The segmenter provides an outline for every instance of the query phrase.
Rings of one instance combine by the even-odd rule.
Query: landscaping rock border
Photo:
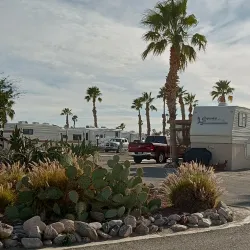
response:
[[[35,249],[44,247],[48,247],[53,245],[57,246],[70,245],[77,243],[83,244],[101,240],[108,240],[112,238],[124,238],[136,235],[148,235],[146,234],[161,232],[165,228],[169,228],[174,232],[179,232],[188,230],[190,228],[204,228],[221,225],[234,221],[234,213],[225,203],[220,202],[216,208],[197,213],[187,214],[189,213],[176,214],[172,214],[164,218],[161,213],[154,214],[153,216],[146,218],[142,216],[137,218],[131,215],[129,215],[119,220],[111,220],[103,223],[99,222],[94,222],[88,223],[80,221],[75,221],[67,219],[63,219],[57,222],[47,225],[41,220],[40,216],[35,216],[31,218],[23,223],[16,224],[12,226],[0,222],[0,249],[20,246],[29,249]]]

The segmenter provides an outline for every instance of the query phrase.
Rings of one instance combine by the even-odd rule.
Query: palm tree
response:
[[[145,103],[146,118],[147,124],[147,135],[149,136],[151,131],[150,116],[150,111],[157,111],[157,109],[153,104],[152,106],[152,102],[153,102],[155,98],[151,96],[152,94],[152,92],[146,93],[148,92],[144,92],[142,95],[141,99],[143,103]]]
[[[213,87],[214,91],[211,91],[212,100],[214,100],[216,97],[218,100],[218,102],[226,103],[226,96],[228,96],[228,101],[232,102],[233,98],[233,93],[235,89],[231,87],[230,86],[231,81],[224,80],[220,80],[214,84],[216,85],[214,86]]]
[[[115,128],[117,129],[121,129],[123,131],[125,129],[126,125],[123,123],[120,124],[120,125]]]
[[[146,49],[142,54],[143,61],[151,52],[156,56],[161,55],[170,46],[170,56],[169,71],[165,85],[166,89],[166,99],[169,111],[170,131],[170,142],[172,146],[172,158],[175,162],[177,159],[176,136],[175,124],[176,114],[176,95],[178,88],[178,74],[180,70],[184,71],[188,63],[195,62],[197,54],[195,48],[196,46],[200,50],[205,50],[207,42],[206,37],[197,33],[193,34],[191,33],[192,29],[196,27],[199,22],[193,14],[187,16],[187,0],[168,0],[156,4],[154,9],[146,12],[142,20],[142,24],[149,29],[143,36],[144,40],[149,43]]]
[[[66,121],[65,128],[67,128],[68,130],[69,126],[69,116],[73,115],[72,112],[72,110],[68,108],[64,108],[61,113],[60,115],[66,116]]]
[[[73,115],[72,120],[74,124],[73,126],[74,126],[75,129],[75,125],[78,120],[78,116],[77,115]]]
[[[141,141],[142,135],[142,126],[143,124],[141,116],[141,110],[143,106],[143,103],[141,98],[136,98],[138,99],[134,99],[132,104],[131,108],[136,110],[137,112],[138,110],[138,118],[139,134],[139,138]]]
[[[95,86],[91,87],[89,87],[86,92],[87,95],[85,97],[85,101],[86,99],[88,103],[89,102],[92,100],[93,106],[92,112],[93,112],[94,121],[94,125],[97,129],[98,126],[97,121],[97,114],[96,105],[96,101],[101,102],[102,102],[102,97],[101,99],[102,94],[99,88]]]
[[[186,90],[184,90],[184,86],[180,87],[179,87],[177,92],[177,96],[179,103],[181,111],[182,120],[185,120],[186,118],[185,111],[185,107],[184,100],[183,100],[187,94]]]
[[[16,103],[12,100],[8,100],[7,98],[3,98],[1,94],[0,109],[0,127],[4,128],[4,126],[8,121],[8,117],[12,120],[13,120],[15,113],[14,109],[13,111],[13,105]]]
[[[165,85],[162,87],[161,87],[158,93],[157,97],[159,100],[159,98],[163,100],[163,116],[162,114],[163,122],[162,121],[163,128],[163,134],[165,137],[166,131],[165,132],[166,128],[166,96]]]
[[[192,118],[193,107],[197,106],[198,104],[198,100],[194,99],[196,98],[196,95],[195,94],[187,93],[185,97],[184,96],[185,105],[188,105],[189,109],[188,107],[189,113],[189,120],[193,119]]]

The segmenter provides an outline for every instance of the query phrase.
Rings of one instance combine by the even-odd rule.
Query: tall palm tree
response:
[[[218,102],[226,103],[226,96],[228,96],[228,101],[232,102],[233,98],[233,93],[235,89],[231,87],[230,86],[231,81],[224,80],[220,80],[214,84],[216,85],[214,86],[213,87],[214,90],[210,93],[212,97],[213,101],[216,97],[218,100]]]
[[[125,129],[126,125],[123,123],[120,124],[120,125],[115,128],[120,129],[123,131]]]
[[[189,113],[189,120],[193,119],[192,118],[193,107],[197,106],[198,104],[198,100],[194,99],[196,98],[196,95],[191,93],[187,93],[185,97],[184,96],[185,105],[188,105],[189,109],[188,107]]]
[[[169,46],[170,50],[170,62],[169,71],[165,85],[166,89],[166,99],[169,111],[170,131],[170,142],[172,146],[172,158],[175,162],[177,159],[176,136],[175,124],[176,114],[176,95],[178,88],[178,74],[180,70],[184,71],[188,64],[195,61],[197,54],[195,48],[201,49],[205,50],[207,42],[206,37],[197,33],[193,34],[192,32],[199,22],[193,14],[189,15],[187,13],[187,0],[168,0],[156,4],[153,10],[148,10],[145,14],[142,20],[142,24],[149,29],[143,36],[144,40],[149,43],[146,49],[142,54],[143,61],[151,52],[156,56],[161,55]]]
[[[66,116],[66,121],[65,128],[67,128],[68,130],[69,126],[69,116],[73,115],[72,112],[72,110],[68,108],[64,108],[61,112],[61,114],[59,115]]]
[[[165,85],[162,87],[161,87],[158,93],[157,97],[158,99],[162,99],[163,101],[163,113],[162,117],[163,121],[162,123],[163,127],[163,133],[164,137],[166,134],[166,130],[165,132],[166,128],[166,96]]]
[[[78,116],[77,115],[73,115],[72,119],[74,128],[75,128],[75,125],[78,120]]]
[[[0,99],[1,99],[0,104],[0,127],[4,128],[4,125],[8,122],[8,118],[11,118],[9,119],[13,120],[15,113],[14,109],[13,111],[13,105],[16,103],[12,100],[9,100],[0,95],[1,96]]]
[[[181,111],[182,120],[185,120],[186,119],[185,108],[184,99],[187,94],[187,92],[188,91],[184,90],[184,86],[180,87],[179,87],[177,91],[177,96],[179,103]]]
[[[152,96],[152,92],[146,93],[148,92],[143,92],[142,96],[141,98],[143,103],[145,103],[146,118],[147,124],[147,135],[149,136],[151,131],[150,116],[150,111],[157,111],[157,109],[153,104],[152,106],[152,102],[153,102],[155,98],[153,97]]]
[[[143,124],[141,116],[141,110],[143,106],[143,102],[141,98],[136,98],[138,99],[134,99],[132,104],[131,108],[136,110],[137,112],[138,110],[138,118],[139,134],[139,138],[141,141],[142,137],[142,126]]]
[[[89,87],[86,92],[87,95],[85,97],[85,101],[86,99],[88,103],[89,102],[92,100],[93,106],[92,112],[93,112],[94,121],[94,125],[97,129],[98,126],[97,121],[97,117],[96,102],[99,101],[97,102],[102,102],[102,97],[101,99],[102,94],[99,88],[95,86],[91,87]]]

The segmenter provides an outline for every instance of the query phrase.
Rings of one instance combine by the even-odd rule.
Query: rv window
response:
[[[103,135],[101,133],[100,138],[103,138]]]
[[[28,135],[33,135],[33,129],[23,129],[23,134]]]
[[[88,142],[88,133],[86,133],[86,139]]]
[[[241,127],[246,127],[247,119],[247,115],[244,113],[240,112],[238,115],[238,126]]]
[[[81,134],[73,134],[73,140],[76,141],[80,140],[81,142]]]

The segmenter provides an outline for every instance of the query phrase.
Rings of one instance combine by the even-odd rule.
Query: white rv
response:
[[[222,106],[199,106],[195,107],[192,120],[190,132],[191,148],[205,148],[212,153],[212,159],[211,164],[223,163],[228,160],[227,170],[234,170],[250,168],[250,109],[237,106]]]

